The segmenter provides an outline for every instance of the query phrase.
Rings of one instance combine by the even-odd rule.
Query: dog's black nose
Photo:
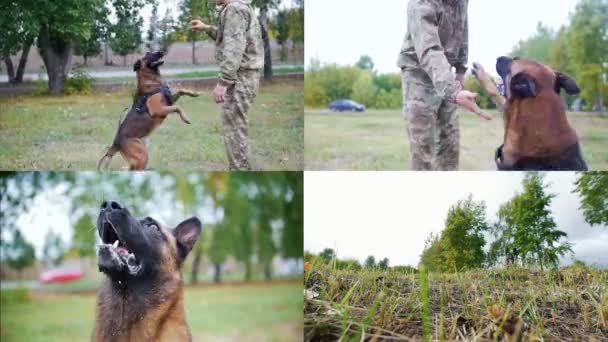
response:
[[[113,210],[120,210],[124,208],[117,202],[115,201],[104,201],[101,206],[101,209],[110,211]]]
[[[513,61],[510,57],[502,56],[497,59],[496,69],[498,74],[503,78],[510,73],[511,65]]]

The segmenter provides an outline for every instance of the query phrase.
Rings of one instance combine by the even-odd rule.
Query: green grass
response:
[[[305,119],[305,169],[311,170],[409,170],[410,153],[405,121],[400,110],[373,110],[360,114],[348,114],[332,113],[316,110],[306,110]],[[502,143],[504,128],[500,114],[493,112],[495,119],[490,122],[483,121],[471,113],[460,111],[461,143],[460,170],[496,170],[493,159],[496,148]],[[583,150],[584,157],[591,168],[599,170],[608,169],[608,118],[591,113],[574,113],[569,115],[569,119],[579,136]]]
[[[19,170],[93,170],[115,135],[119,118],[123,115],[125,107],[131,107],[132,97],[126,93],[101,93],[96,95],[55,97],[49,96],[20,96],[0,98],[0,169]],[[176,115],[171,115],[158,130],[153,133],[150,140],[150,162],[148,167],[157,170],[223,170],[228,167],[222,136],[221,108],[211,98],[209,89],[196,89],[202,95],[197,98],[182,97],[179,102],[191,120],[192,125],[183,124]],[[301,170],[303,166],[303,81],[285,80],[261,88],[255,104],[249,113],[250,135],[250,160],[256,170]],[[123,159],[117,154],[110,168],[120,170],[127,166]]]
[[[302,335],[302,287],[298,284],[279,283],[249,285],[189,288],[185,292],[186,316],[195,341],[219,340],[224,341],[238,341],[246,339],[256,341],[289,341],[300,340]],[[4,301],[0,307],[0,340],[8,342],[15,341],[89,341],[93,329],[96,298],[94,294],[77,295],[37,292],[30,295],[30,300],[25,302]],[[3,300],[9,291],[2,290]]]
[[[366,269],[360,270],[336,270],[329,266],[315,261],[313,267],[305,273],[306,297],[304,307],[304,331],[305,341],[331,340],[354,341],[365,340],[386,341],[453,340],[476,341],[506,341],[509,334],[519,331],[519,341],[554,341],[569,340],[592,341],[604,340],[608,331],[608,271],[580,266],[545,272],[517,267],[502,269],[473,270],[454,274],[430,273],[403,273],[392,270],[384,272]]]

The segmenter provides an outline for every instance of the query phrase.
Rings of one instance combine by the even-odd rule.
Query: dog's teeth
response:
[[[115,248],[117,248],[119,243],[119,241],[117,240],[111,245]]]

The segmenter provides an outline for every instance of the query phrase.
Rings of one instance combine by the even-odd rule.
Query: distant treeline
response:
[[[408,265],[402,266],[403,265],[390,267],[388,258],[384,258],[376,262],[375,257],[372,255],[368,256],[363,264],[356,260],[352,259],[339,259],[333,249],[329,248],[326,248],[317,255],[309,252],[304,252],[304,257],[306,264],[311,266],[320,264],[327,265],[337,270],[344,270],[359,271],[363,269],[385,271],[389,270],[402,273],[417,273],[417,268]]]
[[[369,56],[363,56],[356,66],[345,66],[331,65],[321,66],[320,62],[313,60],[305,76],[305,106],[312,108],[326,107],[332,101],[340,99],[351,99],[372,108],[383,109],[393,109],[400,108],[402,104],[401,83],[401,76],[397,74],[379,74],[373,71],[373,62]]]

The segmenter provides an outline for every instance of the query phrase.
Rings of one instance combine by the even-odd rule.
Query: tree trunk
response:
[[[30,50],[33,43],[33,39],[31,39],[24,43],[21,55],[20,57],[16,75],[15,79],[15,83],[22,83],[26,65]]]
[[[198,281],[198,274],[201,258],[202,260],[202,255],[201,251],[197,251],[195,255],[195,257],[192,264],[192,270],[191,283],[195,285]]]
[[[41,29],[38,41],[39,49],[47,71],[49,91],[52,94],[59,94],[63,92],[65,86],[65,82],[69,73],[72,61],[74,44],[72,40],[67,40],[56,37],[52,37],[48,28]]]
[[[264,274],[265,278],[267,281],[271,281],[272,280],[272,276],[271,263],[266,263],[264,267]]]
[[[123,66],[125,66],[126,68],[127,64],[127,56],[126,53],[123,57]]]
[[[88,58],[85,54],[84,56],[83,54],[84,64],[85,67],[88,66]]]
[[[259,22],[261,29],[262,37],[264,45],[264,80],[272,80],[273,75],[272,64],[272,56],[270,44],[270,40],[268,35],[267,26],[268,19],[267,18],[267,10],[260,10]]]
[[[245,263],[245,281],[247,282],[251,281],[252,274],[251,269],[251,263],[252,262],[248,261],[246,262]]]
[[[192,46],[191,50],[192,56],[192,64],[195,65],[197,64],[196,57],[196,40],[193,38],[191,42]]]
[[[108,44],[108,42],[104,42],[104,63],[107,67],[108,66],[113,64],[111,60],[110,59]]]
[[[221,264],[214,264],[214,282],[218,284],[221,282]]]
[[[4,58],[4,62],[6,66],[9,83],[16,83],[14,66],[10,57],[10,56]]]

